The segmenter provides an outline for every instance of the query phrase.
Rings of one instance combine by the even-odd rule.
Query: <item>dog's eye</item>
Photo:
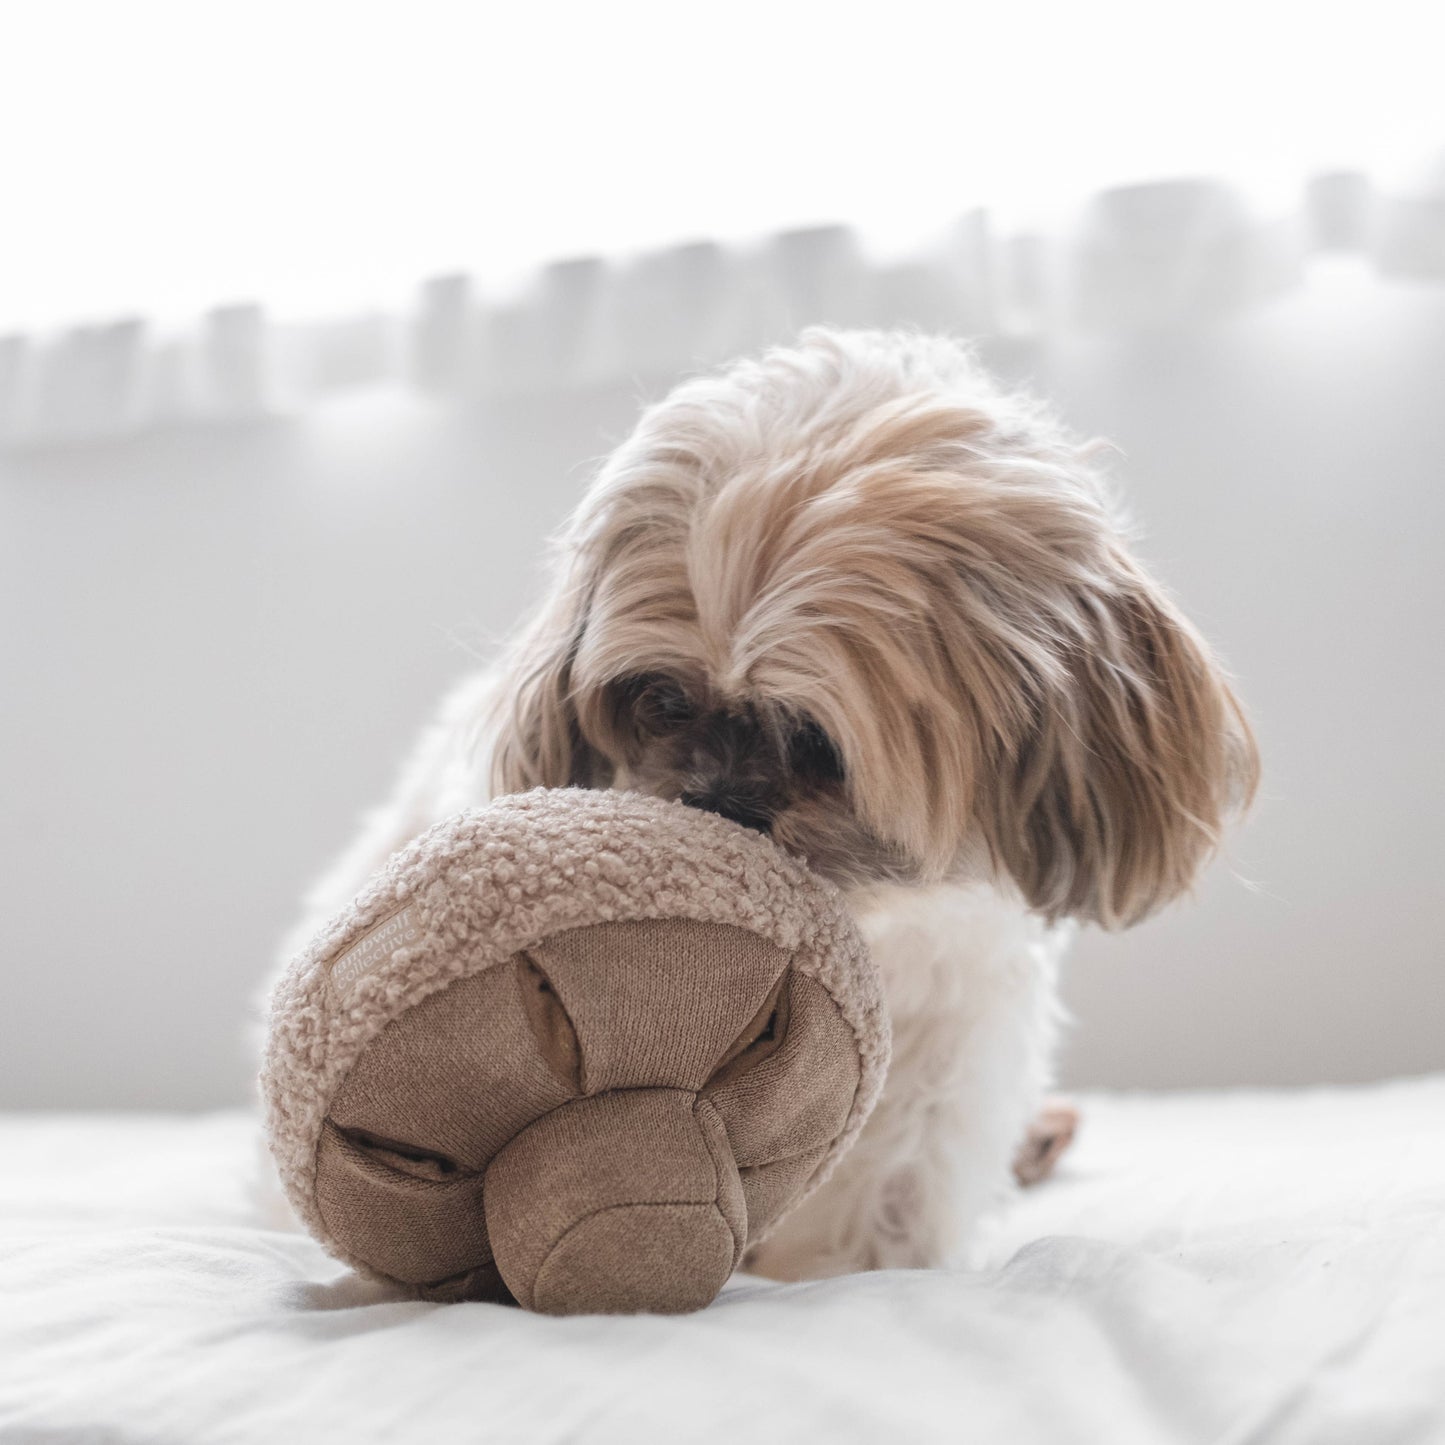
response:
[[[845,771],[841,755],[836,745],[820,725],[810,719],[805,719],[794,729],[789,742],[789,763],[794,772],[805,779],[817,783],[836,783],[844,781]]]
[[[661,674],[649,674],[625,680],[621,687],[629,711],[637,726],[647,733],[661,734],[674,731],[696,718],[697,711],[682,685],[675,679]]]

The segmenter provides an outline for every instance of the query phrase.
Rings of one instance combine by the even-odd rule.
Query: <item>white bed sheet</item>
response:
[[[16,1116],[0,1119],[0,1279],[0,1438],[5,1442],[82,1442],[541,1441],[986,1441],[1006,1445],[1199,1441],[1359,1445],[1445,1440],[1445,1076],[1355,1089],[1084,1098],[1085,1127],[1061,1174],[992,1227],[975,1270],[890,1272],[790,1287],[736,1278],[713,1307],[695,1317],[549,1320],[502,1307],[411,1303],[350,1275],[304,1237],[257,1227],[245,1201],[252,1123],[244,1116]]]

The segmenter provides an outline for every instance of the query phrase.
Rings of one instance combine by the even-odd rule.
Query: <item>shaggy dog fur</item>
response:
[[[441,817],[499,794],[542,785],[634,789],[708,808],[765,831],[844,889],[882,968],[894,1035],[894,1059],[879,1108],[834,1177],[769,1240],[750,1267],[783,1278],[936,1263],[955,1256],[971,1225],[1010,1189],[1010,1162],[1048,1084],[1057,1019],[1055,968],[1076,919],[1125,927],[1185,890],[1254,783],[1257,762],[1249,728],[1211,650],[1132,554],[1090,447],[1077,445],[1036,402],[999,392],[957,342],[919,335],[809,330],[797,344],[678,385],[608,459],[560,538],[551,593],[503,662],[455,692],[420,743],[395,796],[311,897],[304,935],[343,905],[390,853]]]

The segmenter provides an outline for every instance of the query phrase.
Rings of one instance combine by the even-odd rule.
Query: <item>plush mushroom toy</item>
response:
[[[293,964],[275,991],[262,1079],[271,1148],[291,1203],[324,1246],[365,1274],[402,1283],[424,1298],[506,1300],[546,1313],[688,1311],[710,1303],[750,1247],[823,1180],[855,1137],[879,1093],[889,1054],[876,970],[835,889],[759,834],[718,816],[634,794],[567,789],[516,795],[441,823],[399,852]]]

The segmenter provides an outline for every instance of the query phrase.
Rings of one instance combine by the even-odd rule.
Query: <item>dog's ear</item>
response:
[[[580,589],[565,589],[518,640],[504,669],[495,698],[492,763],[492,790],[495,796],[537,787],[605,787],[611,776],[611,765],[582,735],[574,689],[574,667],[586,627],[588,596]]]
[[[1114,928],[1134,923],[1188,888],[1231,811],[1248,803],[1258,778],[1258,758],[1251,730],[1219,664],[1195,629],[1133,559],[1117,546],[1108,577],[1071,597],[1066,615],[1056,615],[1047,668],[1029,670],[1030,722],[994,756],[977,800],[988,844],[1033,907],[1050,917],[1077,916]]]

